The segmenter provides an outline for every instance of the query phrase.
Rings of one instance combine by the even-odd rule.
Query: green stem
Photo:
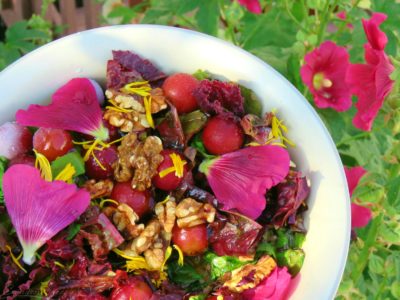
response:
[[[285,0],[285,7],[287,12],[289,16],[303,32],[308,33],[309,33],[309,30],[302,25],[292,13],[289,7],[288,2],[289,1]]]
[[[337,148],[345,144],[354,140],[356,140],[362,138],[367,137],[371,135],[371,132],[369,131],[364,131],[366,132],[361,132],[350,137],[337,143],[336,146]],[[385,127],[379,127],[375,129],[374,132],[378,132],[384,128]]]
[[[317,42],[318,46],[321,43],[324,37],[325,31],[326,33],[326,28],[330,19],[331,15],[333,11],[337,5],[338,4],[338,0],[335,0],[331,6],[329,5],[330,1],[327,0],[324,8],[324,12],[322,16],[322,20],[320,23],[320,25],[317,37],[318,37]]]

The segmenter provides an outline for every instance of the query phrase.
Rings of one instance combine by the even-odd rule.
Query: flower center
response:
[[[323,88],[328,88],[332,87],[333,83],[332,81],[325,77],[325,75],[321,72],[317,73],[316,73],[313,78],[313,85],[316,90],[320,90]]]

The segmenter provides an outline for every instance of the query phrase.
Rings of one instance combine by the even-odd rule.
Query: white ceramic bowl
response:
[[[299,92],[284,78],[269,65],[245,51],[219,39],[195,32],[170,27],[146,25],[127,25],[95,29],[79,33],[63,38],[44,46],[22,58],[0,73],[0,88],[2,95],[0,110],[0,124],[8,120],[13,120],[16,109],[25,108],[31,103],[44,103],[56,89],[73,77],[89,77],[104,82],[106,73],[106,61],[111,58],[111,50],[131,50],[152,61],[166,73],[179,72],[191,73],[201,68],[251,88],[263,102],[264,110],[276,109],[290,131],[288,136],[297,146],[289,150],[298,167],[311,181],[311,193],[306,221],[308,232],[304,247],[306,258],[301,273],[301,280],[291,299],[332,299],[338,287],[346,261],[348,251],[350,231],[350,204],[345,177],[339,155],[329,134],[317,114]]]

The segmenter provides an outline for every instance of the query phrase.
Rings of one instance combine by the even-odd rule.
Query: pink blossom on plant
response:
[[[368,42],[374,50],[384,50],[385,47],[388,41],[388,39],[386,35],[383,31],[381,31],[379,27],[381,23],[383,23],[387,18],[386,14],[380,13],[373,13],[370,19],[368,20],[363,19],[362,21],[364,29]]]
[[[240,213],[254,219],[260,216],[266,205],[266,201],[265,196],[266,190],[279,183],[285,178],[289,170],[290,159],[287,151],[279,146],[265,145],[264,146],[248,147],[234,152],[228,153],[214,159],[202,163],[199,168],[202,172],[206,174],[208,182],[217,199],[223,206],[223,210],[236,210]]]
[[[331,41],[326,41],[305,56],[305,62],[300,71],[301,77],[303,81],[309,88],[314,97],[316,106],[320,108],[332,108],[339,112],[347,110],[351,107],[351,94],[345,80],[345,76],[349,63],[349,55],[346,49],[337,45]]]
[[[21,125],[69,130],[91,135],[102,140],[107,140],[108,136],[108,131],[105,127],[102,120],[102,112],[97,95],[95,87],[89,78],[74,78],[60,88],[53,94],[51,104],[44,106],[34,104],[29,106],[27,110],[18,110],[16,114],[16,121]]]
[[[239,4],[246,7],[247,10],[255,14],[261,14],[262,12],[261,6],[259,2],[259,0],[238,0]]]
[[[57,181],[49,182],[42,179],[39,170],[31,166],[25,165],[12,165],[5,173],[3,177],[3,188],[5,205],[20,242],[23,249],[23,261],[28,264],[32,264],[35,259],[35,252],[60,231],[77,219],[85,210],[88,206],[90,201],[90,195],[86,190],[77,188],[75,184],[68,184],[62,181]]]
[[[371,210],[367,207],[362,206],[355,203],[351,203],[351,228],[358,228],[366,226],[369,222],[371,220],[372,216]],[[348,184],[350,196],[352,196],[354,190],[357,186],[361,178],[365,175],[367,171],[363,167],[360,166],[351,168],[344,167],[345,171],[346,177]]]
[[[387,42],[387,37],[378,27],[384,20],[386,16],[382,14],[374,14],[369,21],[363,20],[363,23],[369,43],[364,45],[365,51],[365,56],[366,64],[353,64],[349,66],[346,75],[346,81],[350,88],[351,92],[359,98],[356,104],[357,112],[353,120],[354,126],[362,130],[369,131],[371,130],[374,120],[383,104],[385,98],[390,92],[393,86],[394,81],[390,79],[390,75],[393,71],[394,67],[388,57],[383,50]]]
[[[347,18],[347,16],[346,11],[341,11],[336,14],[336,15],[339,19],[344,20],[348,19]],[[346,25],[349,29],[353,30],[351,29],[354,29],[354,27],[351,23],[347,23]]]
[[[276,267],[273,272],[258,285],[256,287],[247,290],[242,293],[243,300],[282,300],[287,299],[289,293],[291,280],[291,276],[286,267],[282,268]]]

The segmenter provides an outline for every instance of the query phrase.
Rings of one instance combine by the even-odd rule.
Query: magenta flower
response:
[[[31,126],[69,130],[90,135],[98,139],[103,141],[108,139],[108,131],[103,124],[102,117],[102,112],[94,86],[90,79],[84,78],[74,78],[55,92],[52,97],[52,103],[46,106],[36,105],[30,105],[26,111],[20,109],[16,115],[16,119],[19,124],[26,126]]]
[[[390,92],[393,86],[394,81],[390,79],[390,75],[393,71],[394,67],[387,56],[384,51],[387,42],[387,38],[384,32],[379,29],[379,25],[386,19],[386,15],[379,13],[374,13],[370,20],[363,20],[364,29],[367,35],[368,43],[364,45],[365,51],[365,56],[366,64],[353,64],[349,66],[346,76],[346,81],[350,87],[352,93],[358,97],[358,101],[356,104],[357,112],[353,120],[353,125],[361,130],[370,131],[374,120],[383,104],[385,98]]]
[[[305,62],[300,71],[301,77],[305,85],[307,85],[313,95],[316,106],[320,108],[331,108],[339,112],[347,110],[351,107],[351,94],[345,80],[345,76],[349,63],[349,55],[347,51],[344,47],[337,46],[333,41],[326,41],[317,48],[305,56]]]
[[[291,276],[286,267],[282,268],[277,267],[273,272],[258,285],[254,288],[246,290],[242,294],[244,300],[282,300],[287,299],[289,293],[291,280]]]
[[[23,261],[28,264],[32,264],[35,259],[35,252],[43,245],[60,231],[77,219],[85,210],[88,206],[90,201],[90,195],[86,190],[78,189],[75,185],[66,183],[62,181],[57,181],[49,182],[42,179],[39,170],[33,167],[26,165],[12,165],[5,173],[3,177],[3,188],[5,205],[20,242],[23,249]]]
[[[223,205],[223,210],[235,210],[253,219],[255,219],[260,216],[266,205],[266,201],[265,196],[266,190],[279,183],[285,178],[289,170],[290,159],[287,151],[279,146],[266,145],[264,146],[248,147],[237,151],[225,154],[219,157],[202,163],[199,168],[201,172],[205,173],[209,184],[219,202]]]
[[[355,203],[351,203],[351,225],[352,229],[354,228],[358,228],[366,226],[372,218],[372,214],[370,209],[366,207],[359,205]],[[360,180],[367,172],[364,168],[359,166],[359,167],[348,168],[346,167],[344,168],[345,170],[346,177],[348,184],[350,196],[352,196],[354,190],[357,186]]]
[[[261,4],[260,6],[259,0],[238,0],[239,4],[245,7],[246,7],[247,10],[255,14],[260,14],[262,13]]]

